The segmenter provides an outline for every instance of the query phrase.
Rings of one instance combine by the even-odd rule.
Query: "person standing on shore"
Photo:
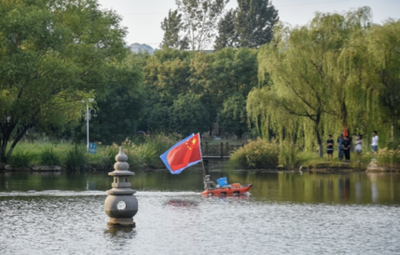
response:
[[[355,151],[357,154],[357,161],[359,164],[361,160],[362,144],[362,135],[360,134],[357,138],[357,139],[355,143],[356,144],[355,147]]]
[[[343,133],[342,135],[341,133],[337,140],[338,146],[338,159],[340,162],[343,158],[343,149],[342,144],[344,141]]]
[[[333,148],[334,142],[332,138],[332,135],[330,135],[328,136],[327,145],[327,157],[328,161],[331,160],[333,160]]]
[[[350,150],[351,144],[350,140],[348,136],[346,136],[342,144],[343,151],[345,156],[346,162],[349,162],[350,160]]]
[[[374,156],[372,160],[375,160],[376,159],[376,155],[378,148],[378,138],[377,131],[373,131],[372,136],[371,146]]]

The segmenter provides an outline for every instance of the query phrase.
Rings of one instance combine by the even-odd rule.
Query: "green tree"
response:
[[[179,95],[177,100],[175,100],[170,110],[170,122],[171,130],[177,133],[181,134],[185,136],[190,134],[199,132],[201,133],[207,131],[209,126],[209,120],[208,113],[206,109],[198,98],[198,97],[192,94],[187,94],[185,95]]]
[[[227,133],[231,133],[235,134],[239,138],[241,138],[243,134],[248,130],[247,122],[246,101],[244,96],[240,94],[235,94],[224,101],[222,110],[218,114],[218,122],[223,132]]]
[[[150,57],[138,56],[138,61],[141,62],[144,77],[146,109],[146,115],[144,118],[143,125],[145,125],[149,131],[154,132],[162,131],[163,132],[170,132],[169,121],[169,115],[168,110],[172,105],[177,96],[182,93],[191,93],[189,80],[190,74],[190,59],[193,54],[192,52],[185,51],[181,51],[174,49],[164,48],[158,51],[157,51]]]
[[[221,14],[225,6],[229,0],[176,0],[179,12],[182,16],[183,27],[184,35],[188,40],[191,51],[198,51],[206,49],[209,44],[211,43],[215,36],[216,32],[216,27]]]
[[[169,118],[169,110],[179,94],[194,94],[199,98],[208,113],[209,120],[205,123],[208,123],[210,132],[217,121],[218,112],[222,109],[224,101],[232,95],[238,93],[245,98],[253,86],[257,86],[257,50],[245,48],[235,49],[229,48],[213,53],[180,51],[175,49],[164,48],[156,52],[151,57],[147,57],[140,55],[136,55],[139,63],[143,66],[144,80],[146,95],[146,108],[147,114],[144,121],[151,132],[161,131],[166,132],[170,132],[171,128],[166,120]]]
[[[235,31],[235,18],[236,12],[232,9],[230,9],[225,15],[218,23],[218,28],[217,26],[218,34],[216,37],[214,48],[215,50],[219,50],[226,47],[237,47],[237,42],[238,40],[237,35]]]
[[[160,103],[156,103],[151,106],[149,110],[149,114],[147,116],[147,122],[146,122],[148,129],[149,130],[154,133],[169,133],[171,132],[170,123],[170,106]]]
[[[345,101],[348,111],[348,118],[352,125],[362,130],[369,135],[375,130],[380,130],[380,141],[388,141],[397,138],[397,133],[399,129],[400,97],[400,60],[399,53],[400,31],[400,21],[388,20],[382,25],[374,25],[366,29],[361,30],[353,34],[347,46],[343,51],[339,67],[336,71],[338,77],[346,77],[345,83],[345,87],[346,96]],[[353,123],[356,121],[360,123]]]
[[[135,135],[141,120],[144,116],[145,98],[143,97],[144,93],[142,81],[142,74],[138,67],[130,61],[126,61],[117,69],[115,74],[119,80],[110,81],[110,85],[106,95],[96,100],[97,117],[90,120],[90,137],[91,141],[99,141],[105,144],[110,144],[115,143],[120,144],[127,138]],[[82,119],[81,132],[80,131],[81,138],[86,137],[86,121]]]
[[[160,46],[161,47],[175,48],[176,49],[183,50],[188,48],[188,41],[187,37],[180,38],[182,37],[180,35],[183,29],[182,14],[178,14],[178,10],[173,11],[169,10],[168,17],[164,19],[165,20],[161,23],[161,27],[164,32],[163,40]]]
[[[220,21],[218,25],[218,36],[215,43],[215,49],[220,49],[226,47],[243,47],[256,48],[262,45],[270,42],[273,37],[275,24],[279,19],[278,12],[269,0],[238,0],[238,6],[235,10],[231,10],[225,14],[225,15]]]
[[[6,161],[11,155],[14,148],[24,135],[27,129],[41,122],[53,123],[61,125],[69,120],[80,118],[82,105],[78,103],[83,99],[94,96],[94,91],[99,96],[106,93],[110,79],[118,79],[113,75],[118,67],[114,64],[123,59],[127,52],[123,38],[127,31],[119,25],[121,18],[112,11],[100,11],[98,3],[92,0],[68,0],[64,1],[52,0],[41,0],[35,1],[23,0],[17,1],[10,0],[1,3],[0,16],[0,124],[1,145],[0,152],[2,162]],[[8,140],[10,143],[9,148],[6,152]]]
[[[257,51],[246,48],[235,49],[227,48],[220,51],[210,54],[202,52],[197,53],[192,59],[190,67],[190,85],[193,90],[193,92],[201,96],[201,100],[209,112],[210,122],[210,133],[213,128],[213,124],[217,122],[217,116],[223,106],[224,101],[231,96],[238,93],[246,97],[252,87],[257,86]]]
[[[335,129],[335,123],[344,124],[339,121],[341,116],[342,85],[334,71],[342,50],[345,46],[352,31],[360,27],[361,20],[369,16],[368,12],[361,11],[361,15],[348,15],[316,13],[315,17],[309,25],[292,29],[288,28],[282,28],[275,34],[275,38],[271,44],[263,46],[259,54],[259,72],[261,79],[267,72],[270,76],[272,81],[270,85],[262,88],[253,90],[249,96],[248,105],[249,114],[256,122],[260,116],[263,120],[265,133],[270,128],[275,129],[279,134],[281,139],[288,138],[294,140],[304,135],[306,144],[310,149],[315,139],[321,158],[323,154],[322,138],[324,133]]]

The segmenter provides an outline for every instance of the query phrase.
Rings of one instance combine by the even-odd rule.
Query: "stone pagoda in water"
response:
[[[134,175],[134,172],[129,171],[129,164],[127,163],[128,157],[124,152],[122,147],[120,147],[119,152],[114,159],[117,161],[114,165],[115,171],[107,173],[113,177],[112,189],[108,190],[107,193],[109,194],[105,201],[104,205],[106,214],[110,217],[107,226],[112,228],[115,227],[123,227],[134,228],[136,223],[133,220],[133,216],[137,213],[138,209],[138,202],[135,196],[133,194],[137,192],[131,189],[131,184],[128,177]]]

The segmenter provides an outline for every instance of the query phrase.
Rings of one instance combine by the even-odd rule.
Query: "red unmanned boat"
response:
[[[207,189],[200,194],[205,195],[218,195],[216,196],[225,195],[238,195],[243,194],[249,191],[252,186],[252,184],[245,185],[241,185],[238,183],[233,183],[235,184],[227,185],[222,187]]]
[[[238,195],[243,194],[249,191],[252,186],[252,184],[244,185],[240,185],[240,183],[234,183],[228,186],[228,182],[226,177],[219,178],[217,181],[219,183],[216,186],[214,182],[210,180],[210,176],[206,174],[204,181],[205,186],[205,190],[200,194],[205,195]],[[214,185],[214,188],[210,187]]]

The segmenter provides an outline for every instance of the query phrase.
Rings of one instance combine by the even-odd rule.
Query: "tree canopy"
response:
[[[309,147],[313,145],[312,141],[315,137],[319,150],[319,155],[322,156],[323,150],[322,140],[323,134],[333,131],[337,127],[346,123],[342,113],[343,108],[342,103],[343,80],[337,79],[338,63],[341,53],[350,39],[350,33],[368,27],[369,21],[365,27],[359,25],[370,17],[370,8],[364,8],[357,11],[359,15],[355,15],[351,12],[347,15],[324,13],[318,13],[308,26],[292,28],[282,26],[276,31],[274,39],[271,44],[263,46],[259,55],[259,70],[261,79],[267,72],[271,78],[271,82],[269,86],[253,90],[249,97],[248,105],[251,117],[256,121],[260,115],[262,117],[266,128],[272,128],[279,132],[281,138],[296,139],[304,136]],[[262,100],[269,103],[260,105],[256,102],[260,100],[260,95],[266,96]],[[290,119],[289,123],[284,121],[285,118]]]
[[[229,48],[213,53],[180,51],[173,49],[164,48],[156,52],[153,56],[149,56],[142,64],[142,69],[144,73],[144,81],[147,93],[147,116],[143,118],[147,120],[147,128],[152,132],[162,131],[165,132],[172,132],[172,130],[185,130],[183,122],[180,127],[173,128],[169,123],[171,108],[180,95],[194,94],[201,103],[205,110],[204,116],[209,119],[201,123],[208,123],[210,132],[214,129],[214,124],[217,123],[217,117],[220,111],[222,111],[224,102],[229,99],[232,95],[241,95],[244,100],[251,89],[258,84],[257,77],[257,51],[246,48],[235,49]],[[221,132],[232,132],[228,129]],[[191,132],[198,132],[198,130],[194,130]],[[137,56],[141,58],[142,54]]]
[[[227,12],[223,18],[218,22],[218,35],[215,42],[215,49],[220,49],[226,47],[243,47],[256,48],[271,41],[274,33],[274,24],[279,21],[278,12],[269,0],[238,0],[238,7]]]
[[[189,46],[188,48],[193,51],[205,50],[211,44],[215,37],[216,31],[216,27],[225,6],[230,0],[176,0],[177,10],[173,11],[169,11],[168,17],[162,23],[162,29],[165,31],[164,36],[163,45],[173,48],[185,49]]]
[[[161,24],[161,27],[164,32],[163,40],[160,46],[163,47],[173,48],[183,50],[188,48],[188,39],[187,37],[183,37],[183,39],[181,35],[183,30],[182,14],[178,14],[178,10],[173,11],[169,10],[168,17],[167,16]]]
[[[0,15],[0,128],[1,143],[0,154],[3,161],[10,156],[15,146],[25,133],[27,129],[41,122],[52,123],[59,125],[81,116],[82,100],[96,96],[100,97],[106,93],[110,81],[119,79],[115,75],[119,68],[117,63],[126,56],[127,50],[123,39],[127,30],[119,25],[120,17],[112,11],[101,11],[97,2],[93,0],[40,0],[36,1],[22,0],[9,0],[1,2]],[[13,139],[6,153],[7,142]]]
[[[250,92],[247,103],[249,118],[256,124],[261,123],[260,127],[267,136],[272,129],[282,140],[287,139],[304,145],[310,150],[317,146],[322,157],[323,137],[343,131],[344,124],[351,130],[351,134],[360,133],[365,134],[368,141],[373,130],[380,130],[380,141],[384,143],[395,139],[400,126],[398,117],[399,79],[399,54],[398,47],[400,40],[399,30],[400,26],[399,21],[389,20],[382,25],[372,24],[370,7],[362,7],[342,14],[336,13],[317,13],[309,25],[293,28],[281,25],[277,26],[274,38],[269,45],[262,46],[258,55],[259,65],[259,78],[270,77],[270,81],[267,86],[255,88]]]

